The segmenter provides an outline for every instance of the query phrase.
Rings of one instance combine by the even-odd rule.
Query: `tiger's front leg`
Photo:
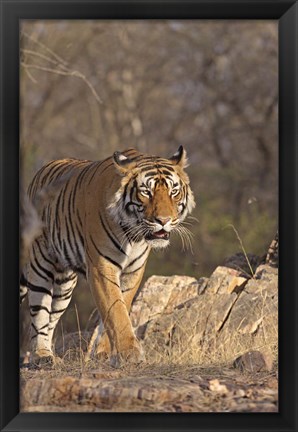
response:
[[[131,273],[122,273],[121,278],[121,288],[123,297],[128,313],[129,314],[133,300],[136,295],[138,289],[140,285],[144,272],[146,265],[146,261],[141,268]],[[100,339],[100,341],[96,349],[96,353],[99,358],[103,357],[104,358],[108,356],[111,352],[111,347],[107,332],[105,330]]]
[[[92,293],[108,336],[111,348],[111,364],[118,368],[122,363],[127,362],[137,363],[143,359],[143,353],[140,345],[134,334],[126,303],[120,287],[120,272],[118,268],[105,260],[104,258],[100,258],[96,266],[90,262],[88,268],[88,276]],[[131,302],[133,297],[131,292]]]

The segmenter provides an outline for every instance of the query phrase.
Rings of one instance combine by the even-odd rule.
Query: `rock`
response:
[[[248,372],[253,373],[263,371],[271,371],[272,369],[273,361],[272,356],[268,353],[264,354],[259,351],[250,351],[240,356],[234,361],[233,366],[238,369],[242,372]]]
[[[268,378],[268,373],[258,374],[257,379],[253,382],[252,377],[245,374],[240,374],[237,369],[231,370],[229,374],[221,368],[213,369],[211,374],[209,367],[206,371],[198,366],[174,366],[169,364],[164,366],[157,365],[129,371],[125,370],[115,372],[109,369],[99,369],[86,371],[80,374],[80,377],[62,376],[54,378],[50,371],[46,377],[44,371],[38,371],[29,379],[21,379],[21,412],[123,412],[229,412],[233,411],[246,412],[277,411],[278,390],[277,379],[272,374]]]
[[[212,274],[208,282],[204,293],[217,294],[215,293],[222,294],[226,293],[229,294],[233,292],[239,292],[247,281],[247,278],[241,277],[241,271],[226,267],[219,266]]]
[[[161,315],[171,313],[177,306],[186,301],[197,296],[199,292],[200,287],[204,285],[205,280],[197,281],[194,277],[180,276],[173,276],[169,277],[157,276],[152,276],[145,283],[134,302],[130,314],[133,326],[137,327]]]
[[[247,279],[242,276],[240,271],[222,266],[217,268],[208,281],[204,281],[205,288],[200,295],[195,295],[195,291],[191,292],[190,299],[177,305],[178,301],[172,303],[173,307],[167,312],[167,301],[162,301],[163,309],[158,305],[158,313],[154,313],[154,307],[148,314],[149,307],[145,307],[147,323],[140,304],[138,311],[141,316],[134,322],[143,322],[136,330],[136,334],[142,341],[147,361],[152,362],[170,361],[178,363],[189,362],[196,362],[200,364],[206,364],[222,362],[232,362],[235,354],[248,349],[253,350],[258,346],[265,346],[269,345],[269,349],[275,349],[277,345],[278,287],[278,270],[267,265],[263,265],[256,268],[255,278]],[[180,296],[183,291],[179,282],[179,277],[175,275],[174,291],[178,285]],[[168,278],[167,299],[171,297],[171,286]],[[146,299],[150,300],[150,284],[147,284]],[[192,279],[188,287],[199,287]],[[157,285],[152,285],[154,293]],[[184,297],[178,297],[179,302]]]
[[[71,411],[81,411],[81,407],[89,408],[88,411],[101,411],[110,410],[116,412],[129,411],[173,411],[173,407],[167,409],[168,407],[177,403],[187,403],[190,398],[194,400],[200,400],[202,395],[202,390],[198,385],[185,381],[181,386],[181,380],[177,379],[165,378],[161,381],[157,379],[153,381],[151,376],[143,376],[139,377],[135,377],[116,379],[77,378],[69,377],[50,379],[33,379],[27,382],[22,385],[22,411],[29,411],[28,407],[35,405],[36,407],[55,406],[64,407],[64,410]]]
[[[198,294],[200,295],[204,293],[208,283],[209,279],[206,277],[201,277],[198,281]]]
[[[277,275],[278,277],[278,269],[266,264],[263,264],[256,268],[255,278],[253,279],[260,280],[261,280],[267,284],[271,283],[274,287],[276,280]]]
[[[218,379],[212,379],[214,380],[210,380],[209,385],[210,390],[214,392],[216,392],[222,394],[226,394],[229,392],[225,384],[220,384],[220,383]]]

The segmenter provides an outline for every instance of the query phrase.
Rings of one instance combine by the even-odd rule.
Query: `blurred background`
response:
[[[237,230],[246,252],[261,255],[265,253],[276,232],[278,220],[278,26],[276,21],[150,21],[39,21],[33,21],[22,21],[20,37],[20,130],[22,183],[26,189],[36,171],[49,160],[68,157],[98,160],[105,158],[115,151],[133,147],[145,152],[162,156],[171,156],[181,144],[187,149],[190,165],[188,171],[197,204],[190,229],[194,234],[192,251],[184,251],[178,237],[166,251],[151,253],[145,278],[153,274],[167,275],[184,274],[197,277],[207,276],[230,255],[241,251],[240,243],[231,225]],[[63,319],[64,330],[76,330],[78,323],[75,310],[77,306],[81,328],[85,328],[94,305],[85,283],[81,280],[69,309]]]

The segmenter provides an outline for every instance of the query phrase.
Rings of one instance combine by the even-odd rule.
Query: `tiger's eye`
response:
[[[180,190],[179,188],[175,189],[172,189],[171,194],[173,196],[175,196],[179,194]]]
[[[145,190],[141,190],[140,192],[143,196],[150,197],[151,197],[151,192],[147,189]]]

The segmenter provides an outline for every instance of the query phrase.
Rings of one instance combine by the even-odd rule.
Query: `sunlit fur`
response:
[[[21,277],[22,300],[28,290],[32,331],[31,348],[34,359],[52,355],[52,339],[54,330],[61,316],[69,304],[79,272],[86,276],[106,330],[105,350],[111,352],[113,358],[128,352],[140,353],[140,346],[134,335],[128,314],[132,301],[139,286],[151,248],[163,248],[169,245],[171,232],[180,235],[183,245],[189,248],[191,235],[184,221],[195,205],[193,194],[189,185],[189,179],[184,169],[187,163],[185,150],[181,148],[169,159],[144,154],[132,149],[114,155],[101,162],[72,159],[52,161],[39,170],[29,187],[29,196],[32,201],[45,189],[52,188],[56,191],[50,200],[44,200],[39,207],[39,214],[43,224],[43,233],[32,243],[29,260],[24,267]]]
[[[143,157],[137,156],[122,160],[122,165],[118,168],[123,177],[121,182],[121,186],[112,199],[108,208],[112,217],[120,223],[126,223],[130,230],[131,235],[138,240],[153,232],[157,232],[162,229],[168,232],[175,231],[179,233],[183,241],[189,239],[189,232],[187,228],[182,226],[181,223],[192,210],[195,205],[193,194],[189,185],[189,179],[184,170],[187,162],[185,151],[181,156],[179,163],[158,157],[149,156]],[[169,244],[169,240],[159,239],[147,240],[151,247],[157,248],[161,248],[165,247]],[[156,221],[161,217],[172,219],[166,224],[162,225]],[[143,188],[150,193],[149,197],[144,196],[142,193]],[[173,185],[178,190],[172,197]]]

